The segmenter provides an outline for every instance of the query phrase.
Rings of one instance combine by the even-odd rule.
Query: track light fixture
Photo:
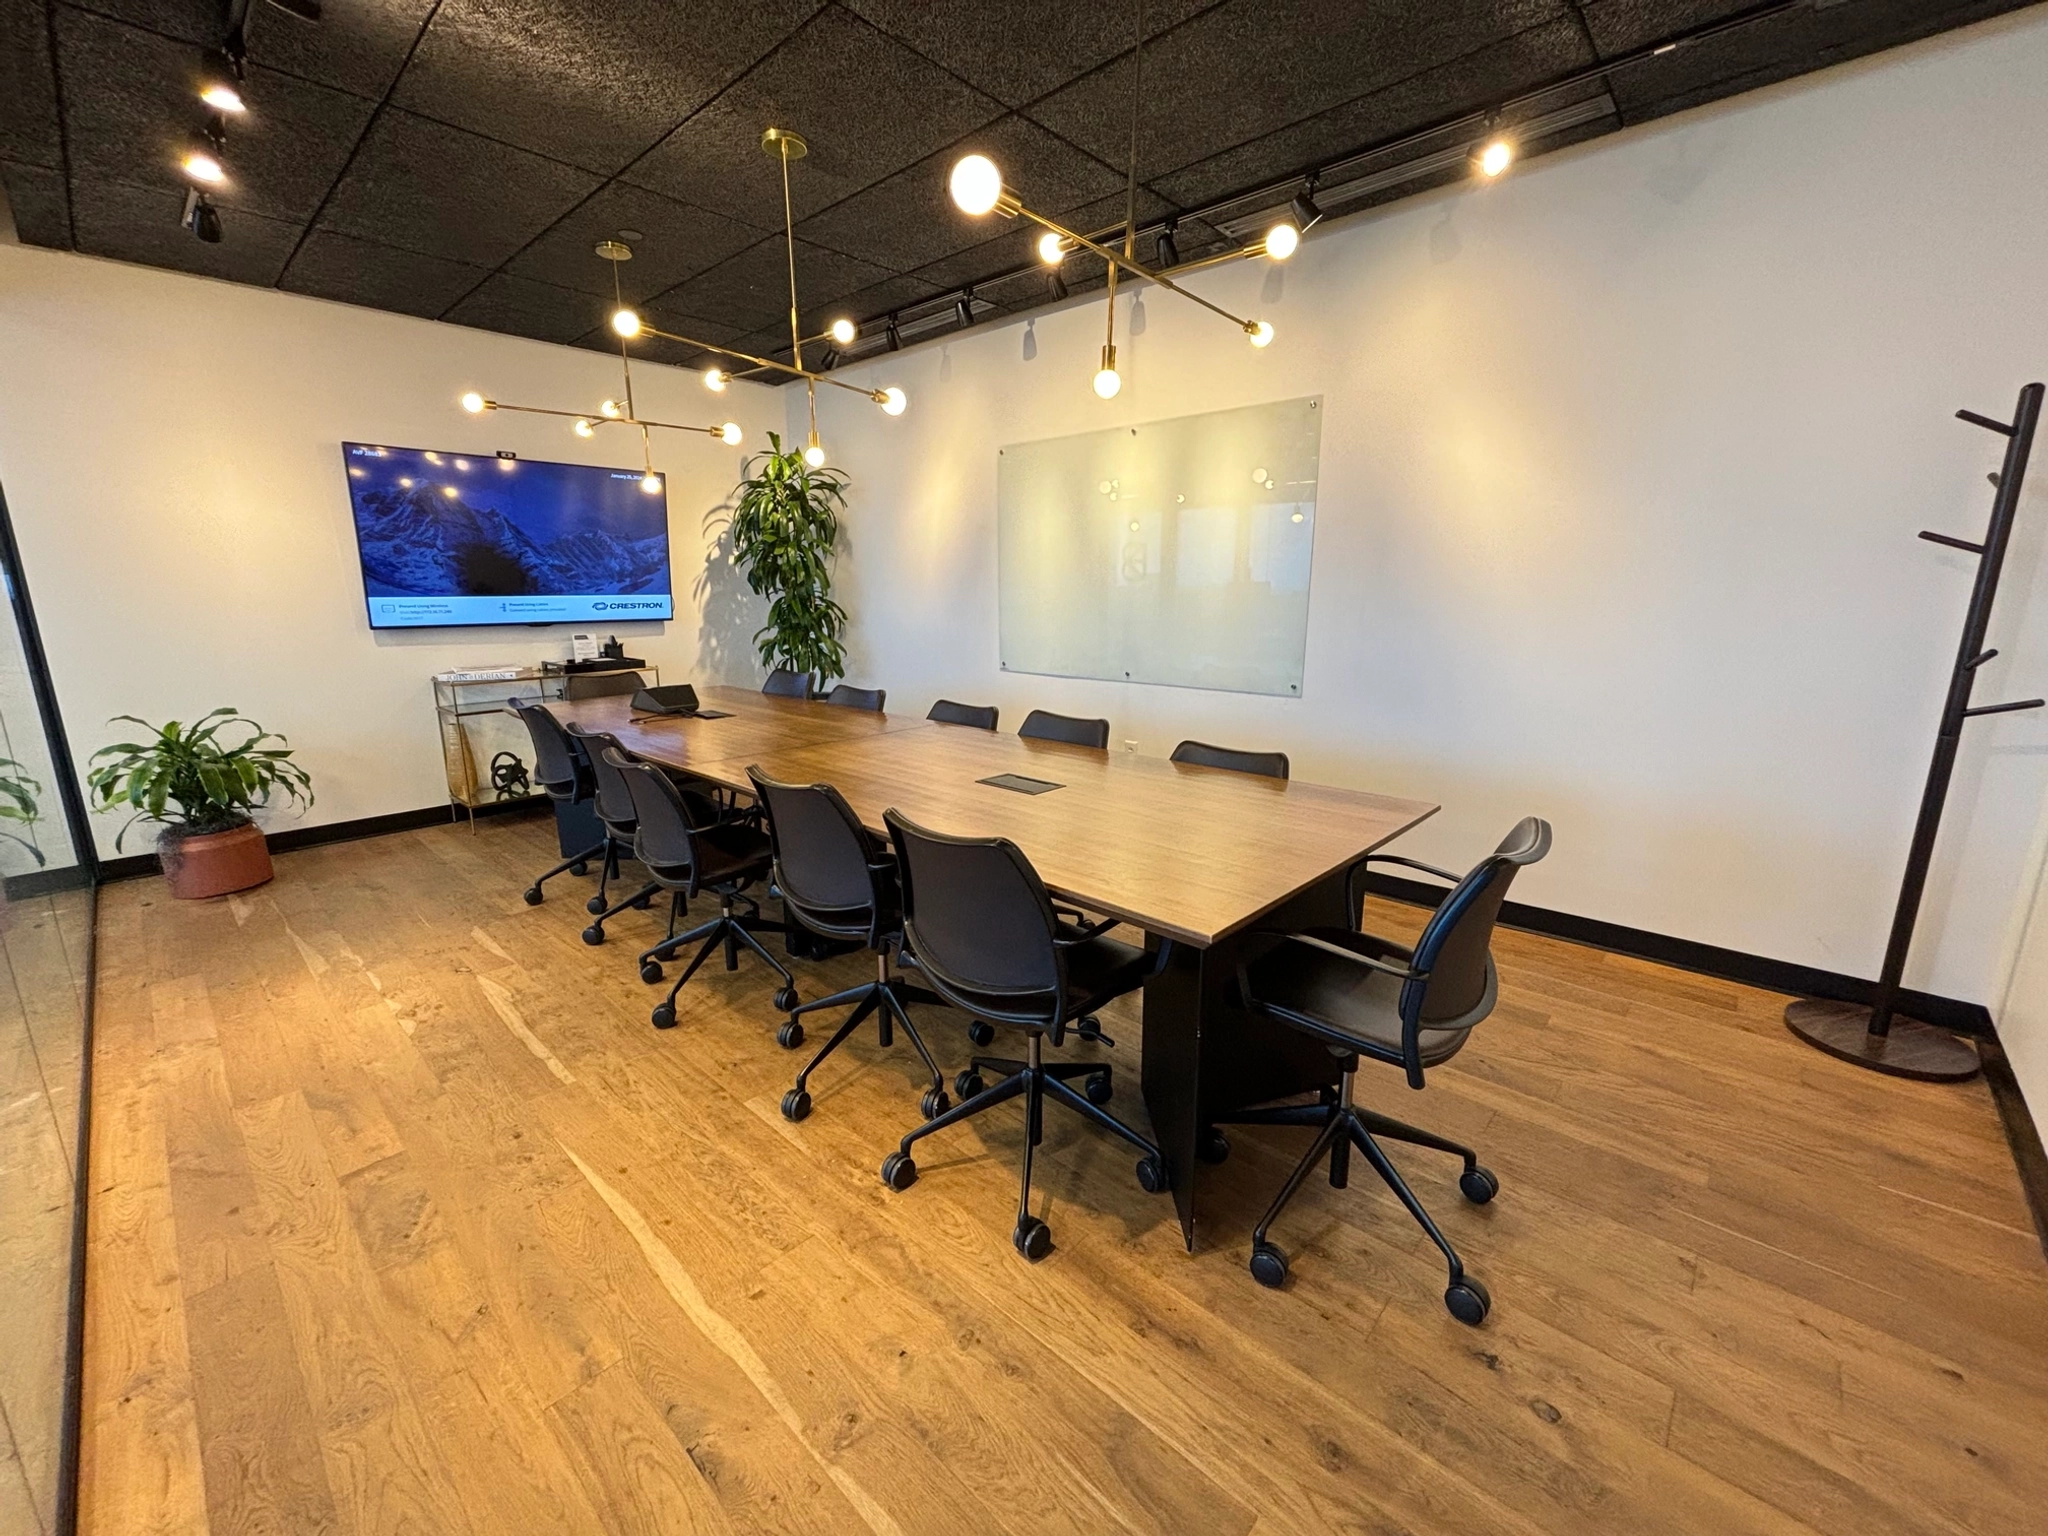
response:
[[[225,154],[226,133],[224,121],[218,112],[210,115],[204,129],[189,140],[181,160],[181,167],[188,178],[194,182],[210,186],[222,185],[226,183]]]
[[[1323,219],[1324,215],[1313,199],[1315,180],[1312,176],[1308,183],[1290,200],[1290,209],[1296,231],[1304,233]]]
[[[240,115],[247,109],[241,89],[245,76],[244,61],[239,48],[239,31],[228,47],[204,54],[196,86],[199,99],[215,111]]]
[[[901,350],[901,338],[896,317],[892,314],[888,317],[885,327],[885,337],[888,350],[892,352]]]
[[[974,323],[971,291],[960,296],[955,305],[955,314],[962,328],[971,327]]]
[[[1048,292],[1052,302],[1060,302],[1068,297],[1069,291],[1059,271],[1055,269],[1048,273]]]
[[[1175,235],[1175,226],[1170,223],[1157,235],[1155,260],[1158,267],[1162,269],[1171,269],[1180,265],[1181,260]]]
[[[1471,157],[1474,168],[1482,179],[1493,180],[1505,172],[1516,158],[1518,147],[1514,139],[1500,130],[1497,117],[1489,118],[1485,137]]]
[[[823,372],[829,372],[835,367],[838,359],[838,353],[834,347],[828,346],[822,350],[819,359],[819,369]]]
[[[223,231],[219,214],[205,193],[196,187],[189,187],[187,192],[180,224],[204,243],[216,244],[221,242]]]

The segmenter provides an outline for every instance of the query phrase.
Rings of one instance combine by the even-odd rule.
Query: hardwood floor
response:
[[[578,942],[585,885],[564,878],[538,909],[519,891],[553,856],[545,821],[432,830],[281,856],[277,882],[246,897],[185,905],[145,880],[104,891],[82,1510],[92,1536],[161,1532],[1218,1532],[1968,1532],[2035,1532],[2048,1501],[2048,1278],[1986,1090],[1877,1079],[1798,1046],[1781,1027],[1778,997],[1524,934],[1500,934],[1501,1008],[1423,1095],[1374,1074],[1370,1102],[1476,1144],[1503,1184],[1492,1206],[1465,1206],[1447,1158],[1395,1153],[1496,1303],[1479,1331],[1446,1316],[1437,1255],[1367,1170],[1345,1192],[1312,1183],[1275,1232],[1295,1258],[1290,1288],[1266,1293],[1245,1272],[1249,1226],[1300,1150],[1301,1132],[1234,1130],[1230,1162],[1206,1172],[1204,1251],[1184,1254],[1169,1203],[1138,1190],[1125,1149],[1063,1116],[1049,1116],[1036,1202],[1059,1247],[1033,1268],[1009,1248],[1021,1116],[998,1113],[927,1142],[915,1188],[892,1195],[875,1175],[923,1087],[905,1041],[882,1053],[867,1030],[817,1075],[813,1116],[792,1126],[776,1110],[797,1063],[774,1045],[770,987],[757,963],[702,973],[681,995],[679,1028],[657,1034],[630,958],[655,925],[630,913],[601,950]],[[1138,1117],[1136,1001],[1106,1013],[1122,1113]],[[807,997],[862,978],[867,959],[796,968]],[[920,1012],[942,1065],[965,1064],[965,1031],[933,1009]],[[1417,912],[1375,903],[1375,925],[1412,930]]]

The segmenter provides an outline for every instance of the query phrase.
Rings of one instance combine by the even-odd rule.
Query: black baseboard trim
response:
[[[414,830],[435,825],[458,824],[468,815],[458,807],[446,804],[271,833],[265,837],[270,851],[279,853]],[[160,867],[155,853],[103,860],[100,867],[103,880],[124,880],[156,875]],[[520,800],[488,803],[475,809],[477,818],[540,813],[552,807],[547,797],[538,796]]]
[[[2000,1042],[1994,1033],[1978,1042],[1983,1073],[1998,1111],[2044,1255],[2048,1258],[2048,1153]]]
[[[1861,978],[1510,901],[1503,904],[1499,921],[1506,926],[1558,938],[1764,989],[1807,997],[1863,1004],[1873,1001],[1875,984]],[[1993,1023],[1985,1005],[1905,989],[1900,995],[1901,1011],[1957,1034],[1983,1038],[1993,1036]],[[1371,893],[1434,909],[1446,891],[1439,885],[1368,871],[1361,883]]]
[[[94,883],[92,874],[80,864],[56,869],[42,869],[6,877],[0,884],[0,891],[10,901],[84,888]]]

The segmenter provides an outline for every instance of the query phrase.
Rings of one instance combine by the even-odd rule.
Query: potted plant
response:
[[[754,637],[763,666],[813,674],[821,687],[844,675],[845,656],[842,639],[848,615],[831,597],[830,567],[844,501],[845,476],[837,471],[809,466],[798,451],[783,449],[778,434],[768,434],[772,452],[752,457],[739,488],[731,527],[735,559],[753,592],[768,598],[768,622]]]
[[[114,744],[93,753],[88,781],[98,811],[108,811],[125,804],[135,811],[117,835],[117,850],[137,820],[163,824],[158,840],[159,859],[173,896],[188,898],[215,896],[260,885],[272,878],[273,869],[264,836],[248,814],[281,796],[286,803],[311,807],[314,799],[307,771],[293,761],[286,739],[266,730],[231,707],[223,707],[186,726],[174,720],[158,727],[129,714],[113,718],[142,726],[154,739]],[[219,736],[246,727],[245,739],[225,746]]]
[[[40,818],[38,797],[42,789],[40,782],[28,774],[23,764],[10,758],[0,758],[0,820],[19,823],[31,836],[24,836],[11,831],[0,831],[0,835],[18,844],[32,856],[39,868],[47,864],[45,855],[31,839],[33,826]]]

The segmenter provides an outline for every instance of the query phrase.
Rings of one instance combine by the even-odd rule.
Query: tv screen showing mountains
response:
[[[642,489],[640,471],[348,443],[343,445],[366,591],[376,608],[376,598],[533,598],[553,596],[620,597],[670,593],[666,490],[654,495]]]

